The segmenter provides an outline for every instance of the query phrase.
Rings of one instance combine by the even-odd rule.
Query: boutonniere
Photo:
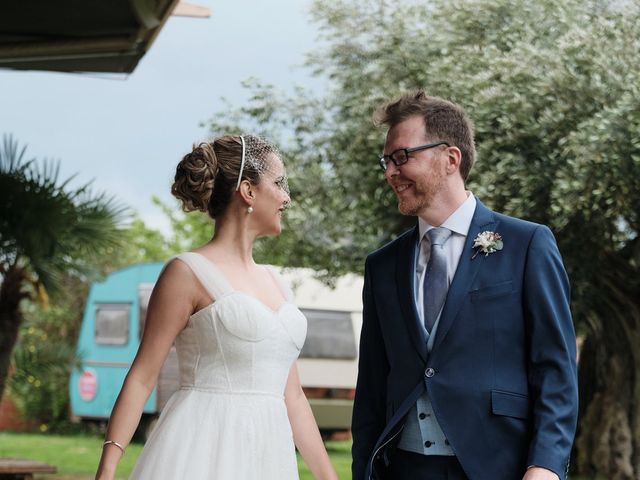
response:
[[[487,256],[492,253],[502,250],[503,246],[503,243],[501,235],[495,232],[485,231],[478,234],[474,240],[473,249],[475,249],[474,255],[472,257],[473,260],[479,253],[483,253]]]

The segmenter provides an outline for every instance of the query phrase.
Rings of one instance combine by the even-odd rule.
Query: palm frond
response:
[[[41,283],[48,289],[55,289],[62,274],[76,274],[80,276],[90,270],[96,254],[106,247],[119,245],[123,238],[122,231],[130,210],[115,198],[103,192],[93,192],[91,181],[76,187],[71,186],[72,177],[60,180],[60,161],[46,159],[41,162],[26,159],[25,148],[19,148],[16,141],[10,136],[5,136],[0,158],[0,260],[24,258]]]
[[[26,145],[20,148],[16,139],[11,134],[5,134],[3,137],[2,148],[0,148],[0,173],[11,173],[18,174],[23,173],[28,169],[35,159],[26,160]]]

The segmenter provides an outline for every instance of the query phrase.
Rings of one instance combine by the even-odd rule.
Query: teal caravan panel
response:
[[[84,418],[108,418],[110,414],[125,377],[138,349],[141,333],[140,313],[142,304],[144,314],[151,286],[155,283],[163,267],[163,263],[148,263],[133,265],[110,274],[103,281],[92,284],[87,300],[76,350],[82,359],[83,369],[72,373],[70,381],[70,394],[72,415]],[[144,413],[156,413],[157,393],[155,388],[144,407]]]

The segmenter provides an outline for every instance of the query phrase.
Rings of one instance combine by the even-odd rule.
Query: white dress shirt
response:
[[[446,257],[448,286],[452,282],[462,253],[476,206],[476,200],[471,192],[467,190],[467,198],[440,226],[451,230],[452,234],[443,246]],[[430,242],[425,235],[428,230],[438,227],[429,224],[419,216],[418,221],[419,235],[417,253],[414,289],[414,296],[419,317],[424,329],[424,308],[423,297],[424,293],[423,284],[430,253]]]

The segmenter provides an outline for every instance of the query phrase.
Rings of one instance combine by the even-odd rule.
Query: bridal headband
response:
[[[246,146],[244,138],[245,137],[241,135],[240,137],[242,145],[242,149],[241,164],[240,168],[236,187],[235,191],[239,190],[239,187],[242,179],[242,175],[244,168],[245,162]]]

